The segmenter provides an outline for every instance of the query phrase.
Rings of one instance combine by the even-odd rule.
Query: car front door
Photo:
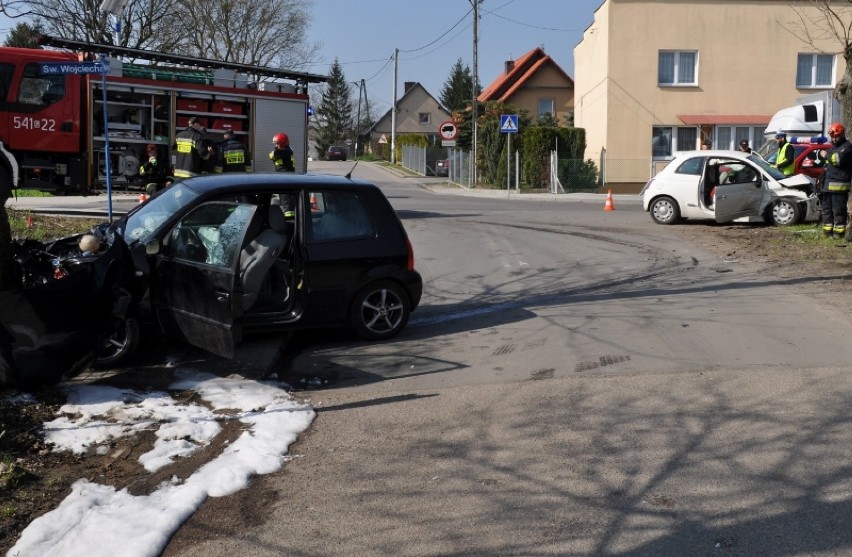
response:
[[[709,163],[706,170],[709,175],[708,179],[715,180],[717,184],[715,194],[715,220],[720,223],[729,222],[737,218],[759,216],[761,206],[764,193],[764,188],[761,173],[755,168],[745,162],[737,160],[716,160]]]
[[[251,223],[258,217],[256,205],[231,202],[209,202],[194,208],[163,236],[152,274],[151,291],[152,305],[160,322],[167,331],[198,347],[227,358],[233,357],[235,347],[241,340],[241,329],[238,322],[242,314],[242,298],[238,291],[240,252]]]

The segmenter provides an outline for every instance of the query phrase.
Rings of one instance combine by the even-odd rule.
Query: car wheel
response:
[[[123,361],[135,352],[140,338],[140,330],[138,321],[134,318],[121,319],[112,334],[105,340],[101,350],[95,360],[94,365],[100,368],[112,366]]]
[[[407,324],[410,314],[410,303],[407,295],[400,285],[391,281],[377,281],[364,288],[355,296],[350,312],[350,323],[355,332],[361,337],[368,340],[381,340],[391,338],[400,332]]]
[[[649,209],[652,218],[657,224],[668,225],[675,223],[680,219],[680,213],[678,205],[671,197],[664,196],[654,200]]]
[[[770,211],[770,222],[776,226],[788,226],[798,224],[802,218],[802,211],[798,201],[784,198],[781,198],[772,204]]]

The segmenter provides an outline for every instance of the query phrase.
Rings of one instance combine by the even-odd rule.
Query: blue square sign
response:
[[[502,114],[500,120],[500,133],[518,133],[518,114]]]

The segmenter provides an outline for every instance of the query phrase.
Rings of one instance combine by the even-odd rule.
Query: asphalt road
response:
[[[434,192],[364,164],[353,175],[374,180],[384,188],[408,229],[427,290],[409,328],[396,340],[370,346],[333,333],[298,335],[276,373],[300,381],[301,392],[319,412],[316,421],[292,448],[293,458],[280,473],[256,478],[249,489],[230,497],[210,499],[174,536],[164,556],[219,556],[672,555],[852,555],[852,443],[849,323],[812,299],[800,282],[778,277],[745,261],[724,261],[689,244],[677,227],[656,227],[635,203],[616,199],[616,211],[602,212],[602,197],[577,201],[482,198]],[[318,163],[315,170],[346,174],[352,163]]]

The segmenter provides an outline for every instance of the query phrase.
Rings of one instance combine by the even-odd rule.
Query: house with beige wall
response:
[[[540,47],[532,50],[515,60],[506,61],[502,72],[477,98],[477,102],[500,101],[527,110],[530,117],[534,120],[544,114],[550,114],[559,122],[565,125],[565,118],[573,111],[574,91],[574,82],[555,60]]]
[[[428,141],[430,145],[440,147],[439,132],[439,127],[443,122],[451,120],[451,114],[418,82],[405,82],[403,95],[397,100],[396,134],[414,134],[423,135]],[[389,109],[373,126],[370,131],[370,144],[372,151],[383,157],[389,151],[392,139],[392,113]]]
[[[735,149],[739,139],[748,138],[755,149],[763,143],[763,132],[773,113],[795,104],[799,96],[832,89],[842,76],[845,64],[837,38],[824,37],[808,42],[802,29],[804,21],[813,31],[821,17],[814,3],[785,0],[603,0],[574,52],[575,72],[575,126],[585,128],[587,141],[586,157],[600,163],[606,185],[616,191],[635,191],[679,151],[698,149],[703,139],[711,139],[714,148]]]

